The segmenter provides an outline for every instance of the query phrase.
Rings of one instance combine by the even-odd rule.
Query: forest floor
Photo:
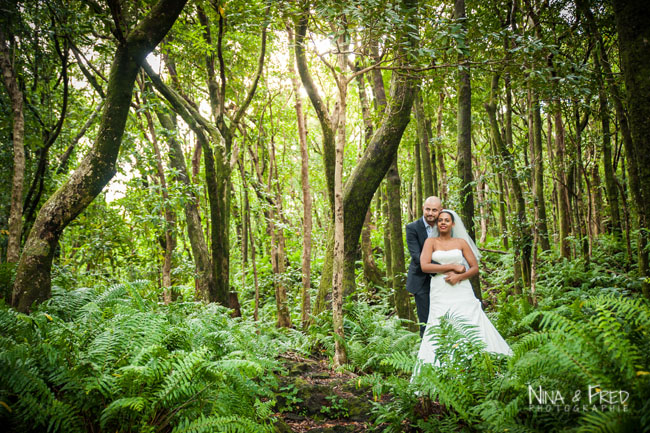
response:
[[[373,426],[370,418],[373,404],[373,394],[370,388],[361,384],[358,375],[349,372],[341,373],[330,368],[326,359],[318,359],[306,358],[296,353],[288,352],[279,356],[287,371],[286,375],[279,378],[282,395],[278,397],[278,411],[275,415],[278,420],[275,426],[277,433],[351,433],[384,430],[379,426]],[[422,401],[421,405],[428,406],[425,411],[429,413],[440,412],[429,402]],[[391,395],[385,395],[377,402],[384,403],[391,399]],[[409,425],[405,425],[404,431],[410,431]]]
[[[326,359],[317,359],[307,358],[295,353],[289,352],[280,355],[280,359],[287,371],[286,375],[279,378],[282,395],[278,397],[278,408],[282,411],[275,415],[279,420],[276,424],[276,431],[283,433],[341,433],[364,432],[370,429],[370,418],[372,393],[368,387],[358,387],[358,376],[353,373],[340,373],[330,368]]]

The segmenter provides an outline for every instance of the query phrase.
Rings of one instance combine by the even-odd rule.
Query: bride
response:
[[[417,371],[422,364],[440,365],[436,357],[436,345],[431,328],[438,325],[442,316],[449,313],[476,327],[477,334],[485,344],[487,351],[511,356],[512,351],[482,310],[481,303],[475,296],[469,279],[478,273],[478,259],[480,255],[476,246],[467,233],[461,220],[455,212],[447,209],[440,211],[437,222],[439,236],[426,239],[420,257],[421,268],[424,272],[433,273],[430,285],[430,308],[427,323],[427,328],[419,349]],[[464,259],[469,266],[468,270],[464,264]]]

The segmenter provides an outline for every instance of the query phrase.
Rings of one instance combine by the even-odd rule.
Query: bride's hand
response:
[[[461,279],[460,274],[453,272],[449,272],[445,274],[445,280],[448,284],[453,285],[454,285],[461,281]]]
[[[453,273],[454,272],[458,274],[461,274],[465,272],[466,270],[465,266],[461,264],[457,264],[453,269]]]

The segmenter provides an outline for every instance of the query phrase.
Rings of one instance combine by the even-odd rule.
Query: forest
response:
[[[645,0],[12,0],[0,2],[0,368],[0,424],[15,432],[508,432],[650,432],[650,4]],[[407,224],[426,220],[431,196],[458,214],[480,251],[477,274],[468,259],[465,288],[510,348],[507,354],[491,352],[478,326],[449,310],[420,337],[419,301],[406,286],[420,265],[420,248],[414,255]],[[422,363],[418,348],[435,340],[436,363]],[[426,300],[433,293],[437,274],[426,278]],[[438,218],[439,242],[451,232]]]

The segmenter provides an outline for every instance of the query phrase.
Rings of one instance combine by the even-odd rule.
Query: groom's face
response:
[[[442,209],[441,201],[437,200],[431,200],[424,203],[423,209],[423,213],[425,220],[429,225],[433,226],[437,223],[438,215]]]

